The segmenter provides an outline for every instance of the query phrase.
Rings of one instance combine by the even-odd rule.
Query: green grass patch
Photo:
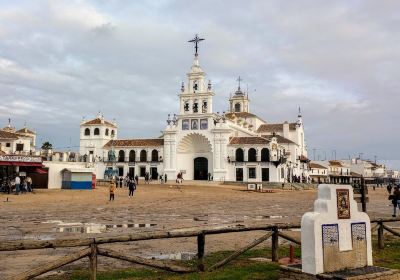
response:
[[[278,279],[279,264],[253,261],[249,259],[260,257],[271,258],[271,252],[270,248],[257,248],[246,252],[225,266],[212,272],[208,272],[184,274],[180,274],[147,268],[133,269],[113,270],[105,272],[98,272],[98,280],[113,280],[117,279],[132,280],[140,279],[151,280],[159,279],[172,280],[210,280],[241,279],[245,280],[250,279],[262,279],[273,280]],[[373,249],[374,265],[395,269],[400,269],[400,240],[395,238],[387,237],[385,241],[385,249],[378,249],[376,240],[373,240]],[[86,268],[85,270],[76,270],[71,272],[66,275],[46,278],[53,280],[84,280],[89,279],[89,272]],[[207,255],[205,259],[205,264],[206,268],[212,265],[230,255],[233,251],[221,251]],[[289,256],[289,246],[280,246],[278,254],[280,258]],[[177,262],[177,264],[193,267],[197,266],[195,260],[184,262]],[[295,254],[296,258],[300,258],[301,254],[300,246],[295,246]]]

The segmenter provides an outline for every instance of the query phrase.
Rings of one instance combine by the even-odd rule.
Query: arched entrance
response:
[[[203,157],[198,157],[194,159],[194,180],[207,180],[208,178],[208,162],[207,158]]]

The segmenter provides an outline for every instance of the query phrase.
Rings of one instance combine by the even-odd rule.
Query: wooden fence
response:
[[[127,261],[129,262],[178,273],[187,273],[199,271],[211,271],[220,268],[235,259],[242,254],[261,243],[271,238],[271,251],[272,261],[278,261],[278,255],[279,237],[294,243],[300,245],[301,241],[287,234],[282,230],[299,229],[300,223],[290,223],[286,224],[271,224],[255,226],[241,226],[221,228],[205,229],[182,231],[160,231],[149,233],[141,233],[110,237],[87,238],[73,239],[61,239],[42,241],[38,240],[10,241],[0,243],[0,251],[9,251],[53,248],[80,247],[87,247],[85,248],[39,267],[8,278],[11,280],[30,279],[48,272],[83,258],[88,257],[90,262],[90,279],[95,280],[97,272],[97,256],[104,256]],[[108,249],[101,247],[102,244],[108,244],[120,242],[127,242],[157,239],[176,238],[181,238],[184,237],[196,237],[198,246],[197,259],[197,267],[195,268],[177,265],[171,261],[147,259],[138,256],[126,255],[114,250]],[[261,237],[233,253],[224,259],[206,268],[204,264],[205,240],[206,235],[245,232],[250,231],[265,231],[266,233]],[[378,247],[384,249],[384,230],[400,238],[400,233],[383,223],[400,222],[399,218],[393,218],[391,219],[380,219],[372,220],[376,225],[371,228],[372,231],[378,230]]]

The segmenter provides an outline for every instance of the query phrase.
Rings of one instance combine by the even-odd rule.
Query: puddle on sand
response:
[[[151,255],[148,257],[152,259],[169,260],[183,260],[185,261],[192,260],[197,258],[197,254],[192,252],[177,252],[179,253],[163,254]]]
[[[65,223],[61,221],[48,221],[42,223],[51,223],[58,224],[53,228],[53,232],[74,233],[103,233],[110,230],[121,228],[149,228],[157,226],[157,224],[151,223],[133,223],[113,224],[109,224],[87,223]]]

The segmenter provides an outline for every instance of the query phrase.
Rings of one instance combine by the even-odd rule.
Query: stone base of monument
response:
[[[373,266],[369,266],[360,268],[347,269],[339,271],[332,272],[315,275],[302,272],[301,263],[296,265],[280,266],[279,279],[284,280],[308,280],[327,279],[350,280],[374,279],[385,280],[400,280],[400,270],[396,270]]]

